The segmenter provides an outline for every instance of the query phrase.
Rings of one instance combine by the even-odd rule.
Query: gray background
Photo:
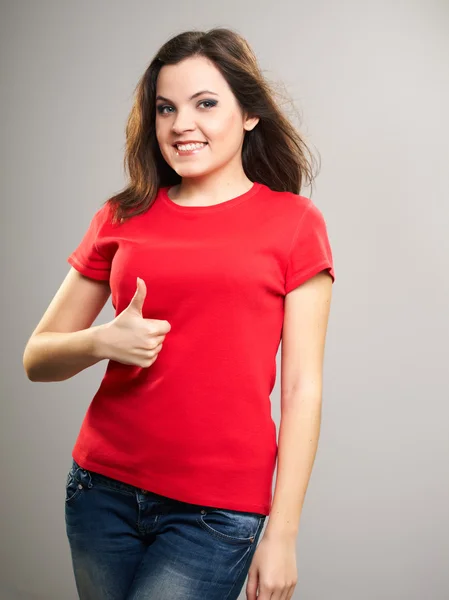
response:
[[[131,106],[133,89],[157,48],[172,35],[191,28],[234,27],[251,43],[268,78],[282,83],[302,115],[303,131],[321,156],[322,167],[311,197],[325,214],[335,259],[336,281],[327,340],[321,438],[301,520],[297,546],[299,580],[294,597],[303,600],[445,600],[449,597],[448,486],[448,262],[449,56],[449,4],[445,1],[313,1],[229,0],[225,2],[73,1],[16,1],[2,4],[0,17],[1,95],[1,391],[0,450],[1,511],[0,599],[72,600],[76,598],[64,522],[64,488],[72,449],[81,421],[106,367],[105,361],[62,383],[29,383],[22,368],[22,354],[27,340],[69,269],[65,258],[76,247],[100,203],[123,186],[124,125]],[[274,419],[279,426],[279,380],[272,396]],[[108,321],[114,316],[110,300],[96,323]]]

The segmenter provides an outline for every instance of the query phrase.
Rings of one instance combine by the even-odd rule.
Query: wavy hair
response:
[[[314,158],[301,135],[281,109],[281,103],[277,102],[274,88],[263,75],[258,65],[256,57],[248,43],[240,34],[225,28],[215,28],[205,32],[192,30],[181,33],[168,40],[158,51],[140,79],[134,91],[134,99],[126,127],[126,146],[124,160],[125,171],[129,176],[129,182],[124,190],[106,200],[113,209],[114,220],[123,222],[128,218],[144,212],[151,206],[160,187],[173,186],[181,182],[181,178],[168,164],[162,156],[156,136],[155,120],[156,112],[156,86],[159,73],[163,65],[172,65],[193,56],[204,56],[213,63],[227,82],[243,112],[260,119],[256,127],[245,133],[242,148],[242,163],[245,174],[250,180],[262,183],[276,191],[288,191],[299,194],[304,181],[313,182]]]

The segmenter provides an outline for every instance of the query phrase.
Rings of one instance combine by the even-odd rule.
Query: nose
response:
[[[172,125],[172,132],[179,135],[179,134],[185,131],[193,131],[195,128],[195,126],[192,119],[187,112],[178,111],[178,112]]]

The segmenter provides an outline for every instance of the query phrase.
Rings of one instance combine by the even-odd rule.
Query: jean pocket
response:
[[[262,527],[266,517],[259,514],[222,509],[208,508],[201,511],[198,522],[202,528],[216,538],[230,543],[239,544],[250,544],[254,542]]]
[[[79,483],[72,472],[69,472],[67,477],[66,488],[65,503],[69,503],[73,501],[82,493],[83,487],[81,483]]]
[[[67,475],[66,483],[65,490],[66,488],[65,499],[66,504],[71,504],[79,497],[80,497],[83,491],[86,487],[91,488],[92,486],[91,478],[89,472],[83,469],[73,460],[72,465]]]

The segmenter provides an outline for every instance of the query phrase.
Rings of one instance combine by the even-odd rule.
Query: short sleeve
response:
[[[325,221],[321,212],[311,200],[298,225],[289,255],[285,278],[285,290],[286,294],[323,270],[327,270],[332,278],[333,283],[335,280],[333,258]]]
[[[110,215],[109,207],[106,203],[94,215],[85,234],[77,248],[73,251],[67,259],[67,262],[82,274],[92,279],[105,281],[109,280],[111,265],[109,259],[101,254],[98,249],[98,242],[105,224]]]

